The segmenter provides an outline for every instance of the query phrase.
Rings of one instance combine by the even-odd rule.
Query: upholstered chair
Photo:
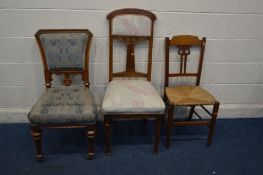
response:
[[[138,9],[132,9],[122,9],[113,11],[108,14],[107,18],[109,22],[109,83],[106,90],[102,106],[102,110],[104,115],[105,141],[106,144],[105,153],[109,155],[112,151],[110,146],[111,132],[111,126],[112,120],[121,119],[129,120],[130,119],[154,119],[156,123],[155,130],[155,135],[153,153],[158,155],[158,147],[160,135],[160,127],[164,112],[165,106],[160,96],[155,89],[151,82],[152,53],[153,37],[153,33],[154,21],[156,20],[156,16],[149,11]],[[123,71],[113,71],[113,57],[116,47],[121,46],[115,43],[122,43],[127,49],[126,55],[126,65]],[[138,44],[142,47],[146,46],[146,73],[138,70],[136,66],[135,49]],[[120,59],[125,60],[125,59],[118,55]]]
[[[204,55],[206,40],[205,38],[200,39],[196,36],[190,35],[178,35],[180,36],[175,36],[170,39],[165,37],[165,88],[164,97],[167,102],[168,121],[167,124],[167,141],[166,145],[168,149],[169,148],[171,140],[173,126],[206,126],[209,128],[207,144],[210,145],[212,140],[219,108],[219,103],[213,95],[203,88],[199,86],[200,84],[201,74]],[[182,117],[178,117],[177,113],[174,114],[174,109],[179,106],[185,106],[190,108],[189,115],[186,120],[182,120]],[[196,105],[205,110],[203,111],[208,114],[207,117],[211,115],[211,119],[203,119],[195,110]],[[180,86],[178,79],[187,79],[184,83],[180,82]],[[212,113],[205,107],[210,106],[212,107]],[[197,119],[192,119],[194,113]],[[170,58],[170,54],[171,55],[175,56]],[[173,80],[178,83],[179,84],[174,83]]]
[[[88,65],[89,61],[89,52],[93,34],[88,30],[80,29],[74,30],[70,30],[40,30],[34,35],[38,44],[42,58],[44,70],[45,82],[46,90],[39,98],[28,114],[32,136],[36,146],[36,156],[38,160],[43,160],[43,155],[41,146],[42,128],[86,128],[86,136],[88,140],[88,149],[87,158],[91,159],[94,154],[93,141],[95,137],[96,130],[97,110],[93,95],[89,89],[89,69]],[[52,76],[56,75],[62,75],[64,78],[62,86],[52,86]],[[83,85],[75,85],[69,86],[72,84],[71,75],[76,75],[78,74],[82,75]]]

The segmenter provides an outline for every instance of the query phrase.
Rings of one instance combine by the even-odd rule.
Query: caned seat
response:
[[[178,106],[195,105],[210,105],[215,104],[216,100],[208,91],[199,86],[191,86],[187,85],[189,86],[183,86],[167,87],[165,88],[165,92],[168,99],[170,103],[171,103]]]
[[[188,126],[186,125],[195,126],[201,126],[199,125],[207,126],[209,129],[207,142],[209,146],[212,140],[219,108],[219,102],[208,91],[203,88],[199,86],[200,83],[202,67],[204,55],[206,39],[204,38],[200,39],[196,36],[190,35],[178,35],[180,36],[175,36],[170,39],[167,36],[165,39],[165,85],[164,98],[167,102],[166,110],[168,114],[167,127],[167,141],[166,145],[168,149],[171,141],[172,130],[173,126]],[[178,114],[173,112],[176,106],[183,106],[190,107],[189,116],[187,120],[176,120],[182,117],[177,116]],[[186,85],[177,85],[176,83],[172,84],[171,78],[183,79],[187,79],[189,77],[195,79],[194,85],[189,85],[188,81]],[[203,119],[195,110],[196,105],[200,107],[211,116],[211,120]],[[176,51],[175,58],[171,64],[170,53],[172,56],[172,51]],[[204,106],[209,105],[213,107],[212,112],[211,112]],[[192,120],[193,114],[198,117],[197,120]],[[177,65],[178,67],[177,72],[172,68]],[[193,65],[197,65],[195,71]],[[174,50],[170,49],[173,48]]]
[[[163,117],[165,106],[160,96],[155,89],[151,82],[152,55],[153,37],[153,28],[156,17],[152,12],[141,9],[125,8],[127,9],[121,9],[111,12],[106,16],[109,21],[109,83],[106,90],[102,106],[102,111],[104,115],[105,141],[106,144],[105,153],[109,155],[112,151],[110,146],[111,132],[111,126],[112,120],[119,119],[155,119],[156,123],[153,153],[158,154],[158,147],[160,136],[160,132],[161,120]],[[113,62],[114,54],[119,45],[114,43],[120,43],[127,48],[126,61],[126,69],[119,71],[113,70]],[[147,66],[146,71],[141,71],[135,68],[136,64],[136,60],[135,56],[136,46],[140,44],[141,52],[145,51],[147,56],[144,63]],[[117,56],[121,58],[121,54]]]
[[[42,132],[42,128],[79,128],[81,127],[86,128],[86,134],[88,141],[88,149],[87,158],[91,159],[94,155],[93,141],[95,137],[96,131],[97,110],[93,96],[89,89],[89,78],[88,74],[89,52],[93,34],[88,29],[48,29],[46,30],[39,30],[35,35],[40,51],[44,69],[45,82],[46,90],[39,98],[28,114],[32,136],[36,146],[37,159],[42,161],[43,157],[41,144]],[[63,75],[64,79],[63,84],[66,86],[52,86],[52,79],[54,75]],[[78,73],[82,76],[83,85],[79,85],[69,86],[72,84],[71,75],[77,75]]]

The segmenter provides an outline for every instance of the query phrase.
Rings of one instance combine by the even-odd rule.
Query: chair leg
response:
[[[207,141],[208,146],[211,144],[213,135],[214,133],[215,128],[216,120],[218,114],[219,106],[220,105],[218,102],[214,104],[213,109],[211,121],[209,127],[208,142]]]
[[[166,148],[168,149],[170,146],[172,132],[173,126],[173,117],[174,109],[174,105],[169,105],[167,111],[168,109],[168,114],[167,129],[167,133]]]
[[[157,119],[156,117],[155,124],[155,131],[154,146],[153,153],[154,155],[158,155],[159,151],[159,147],[158,144],[159,146],[160,136],[160,132],[162,120],[163,117],[158,117]]]
[[[193,114],[195,107],[196,106],[191,106],[191,108],[189,114],[188,120],[192,120]]]
[[[94,141],[96,133],[96,125],[90,125],[92,126],[88,126],[87,129],[86,134],[88,142],[88,150],[87,157],[85,158],[89,159],[93,159],[94,155]]]
[[[41,160],[43,160],[42,148],[41,146],[42,130],[40,127],[36,126],[30,126],[31,130],[31,134],[33,139],[35,143],[36,149],[36,159],[40,161]]]
[[[110,146],[111,130],[111,119],[107,117],[104,117],[104,130],[105,134],[104,132],[105,140],[105,147],[106,145],[105,149],[105,153],[106,155],[110,155],[112,152]]]

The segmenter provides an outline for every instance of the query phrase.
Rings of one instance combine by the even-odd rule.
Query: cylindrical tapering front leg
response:
[[[94,141],[96,133],[96,126],[94,125],[90,126],[88,126],[87,129],[86,134],[88,142],[88,148],[87,159],[93,159],[94,155]]]
[[[34,126],[30,126],[31,132],[32,137],[35,143],[36,149],[36,159],[39,160],[43,160],[42,148],[41,143],[42,133],[42,129],[40,127]]]

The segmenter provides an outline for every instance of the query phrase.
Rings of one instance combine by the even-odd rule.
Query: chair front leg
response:
[[[89,159],[93,159],[94,155],[94,141],[96,134],[96,125],[90,125],[92,126],[88,126],[87,129],[86,134],[88,142],[88,150],[87,157],[85,158]]]
[[[112,152],[110,146],[111,130],[111,120],[108,116],[104,116],[104,128],[105,144],[105,154],[110,155]]]
[[[168,116],[167,127],[167,135],[166,146],[167,150],[170,146],[172,132],[173,126],[173,119],[174,109],[174,105],[169,104],[168,108],[167,106],[168,110],[167,108],[168,112]]]
[[[160,136],[160,132],[161,126],[163,115],[160,115],[162,116],[156,118],[155,125],[155,133],[154,146],[153,153],[154,155],[158,155],[159,151],[159,147],[158,144],[159,146]]]
[[[209,127],[208,142],[207,141],[208,146],[211,144],[213,135],[214,133],[216,122],[217,117],[220,103],[218,102],[216,102],[213,106],[213,110]]]
[[[42,148],[41,143],[42,133],[42,129],[40,127],[36,126],[30,126],[31,132],[32,137],[35,143],[36,149],[36,159],[39,160],[43,160]]]

